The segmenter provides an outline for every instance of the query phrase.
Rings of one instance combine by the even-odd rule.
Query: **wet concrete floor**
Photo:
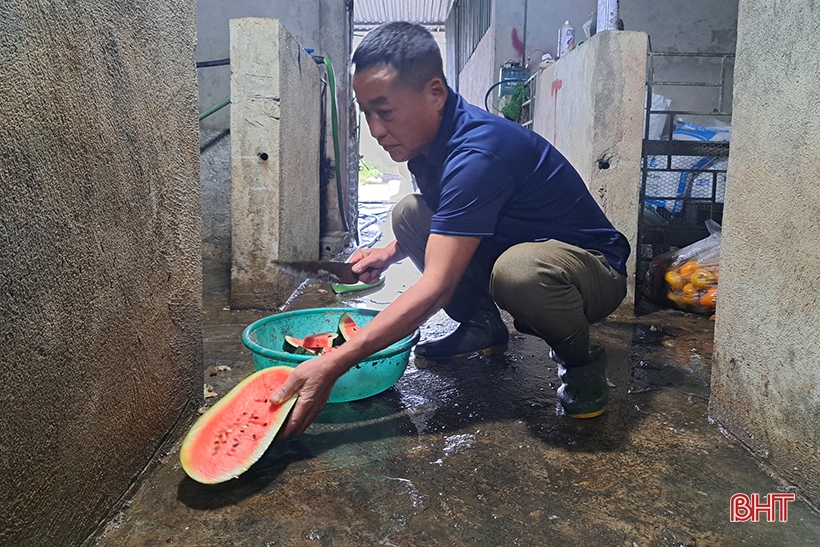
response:
[[[178,444],[94,543],[103,546],[187,546],[374,545],[397,546],[435,545],[526,546],[571,545],[665,546],[820,545],[820,515],[802,500],[789,504],[788,522],[730,523],[728,502],[733,494],[793,491],[707,419],[713,323],[705,317],[664,310],[637,317],[615,316],[593,327],[593,337],[607,348],[610,361],[609,378],[614,385],[609,412],[594,420],[570,420],[558,412],[556,368],[543,341],[513,331],[510,350],[501,358],[472,357],[441,364],[413,360],[396,387],[364,401],[330,405],[303,435],[274,444],[257,464],[238,479],[216,486],[203,486],[186,477],[178,462]],[[267,313],[229,311],[227,294],[205,295],[205,381],[217,395],[206,400],[210,404],[253,370],[250,355],[239,341],[242,328]],[[374,293],[336,296],[326,284],[309,284],[289,303],[288,309],[345,305],[381,308],[413,280],[410,263],[389,269],[385,287]],[[424,338],[449,328],[447,316],[437,315],[421,329]]]

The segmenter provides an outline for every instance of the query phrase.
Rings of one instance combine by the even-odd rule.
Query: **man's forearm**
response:
[[[408,255],[401,247],[398,243],[398,240],[394,240],[390,245],[394,246],[393,247],[393,256],[392,263],[395,263],[407,257]]]
[[[399,245],[397,240],[393,240],[393,241],[385,247],[391,249],[391,253],[390,264],[394,264],[402,260],[408,256]]]

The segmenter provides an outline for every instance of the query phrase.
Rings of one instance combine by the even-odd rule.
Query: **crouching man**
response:
[[[273,399],[283,401],[298,391],[299,397],[284,434],[303,432],[321,411],[337,378],[364,358],[409,334],[441,308],[460,325],[451,335],[417,345],[415,355],[428,360],[444,360],[473,353],[496,354],[505,352],[510,336],[497,307],[509,311],[519,331],[539,336],[550,346],[562,383],[557,395],[568,417],[589,418],[603,414],[608,401],[605,351],[589,342],[589,325],[606,317],[619,306],[626,293],[625,263],[630,251],[626,238],[611,225],[576,171],[560,153],[538,134],[471,105],[447,86],[438,47],[432,35],[422,27],[407,23],[388,23],[369,33],[354,52],[353,90],[373,136],[395,161],[407,161],[421,193],[409,195],[396,205],[392,218],[396,240],[381,249],[360,249],[350,258],[362,282],[374,282],[388,266],[408,256],[423,275],[351,340],[332,353],[300,364]]]

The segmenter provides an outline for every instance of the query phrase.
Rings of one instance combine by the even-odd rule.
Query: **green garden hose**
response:
[[[200,121],[226,106],[231,103],[230,96],[228,96],[221,101],[210,108],[206,110],[199,114],[199,119]]]
[[[340,164],[341,160],[338,132],[338,118],[336,100],[335,75],[331,62],[327,57],[324,57],[324,63],[327,70],[328,80],[328,84],[331,100],[331,112],[332,134],[335,160],[334,161],[337,191],[338,204],[343,228],[348,233],[349,229],[345,213]]]

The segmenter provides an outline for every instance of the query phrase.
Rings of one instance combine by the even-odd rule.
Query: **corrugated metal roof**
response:
[[[454,0],[354,0],[354,25],[375,25],[387,22],[398,21],[406,21],[429,25],[443,25]]]

